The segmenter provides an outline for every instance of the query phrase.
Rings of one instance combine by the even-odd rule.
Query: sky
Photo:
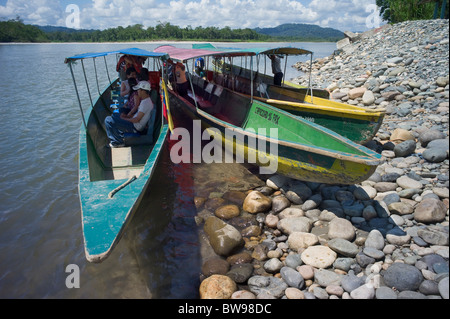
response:
[[[103,29],[139,24],[148,27],[167,22],[180,27],[205,27],[212,26],[222,28],[227,26],[233,29],[240,28],[273,27],[286,23],[297,23],[314,24],[323,27],[329,27],[343,31],[364,31],[380,26],[379,14],[376,10],[375,0],[224,0],[174,0],[170,1],[152,0],[84,0],[80,1],[60,0],[0,0],[0,20],[15,19],[18,15],[27,24],[61,26],[86,29]]]

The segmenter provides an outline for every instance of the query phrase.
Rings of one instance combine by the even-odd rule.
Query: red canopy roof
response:
[[[229,50],[225,51],[215,50],[214,51],[205,49],[193,49],[179,48],[172,46],[168,45],[164,45],[155,49],[154,52],[164,53],[168,54],[172,60],[176,60],[184,63],[188,60],[193,59],[200,57],[220,55],[221,56],[233,56],[252,55],[256,55],[251,52],[246,53],[240,52],[236,50],[235,52]]]

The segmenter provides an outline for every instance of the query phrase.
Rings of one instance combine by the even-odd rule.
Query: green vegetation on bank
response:
[[[66,42],[70,41],[77,42],[124,42],[145,41],[168,40],[193,41],[194,40],[220,41],[263,41],[267,40],[267,36],[261,35],[250,29],[232,29],[228,27],[220,29],[216,27],[199,27],[193,28],[189,26],[185,28],[179,27],[168,23],[160,23],[154,27],[144,28],[141,24],[125,27],[120,26],[116,28],[110,28],[102,31],[98,30],[86,31],[80,31],[69,33],[61,31],[47,33],[48,38],[52,41],[61,42]]]
[[[287,41],[325,41],[334,42],[344,37],[342,32],[329,28],[322,28],[314,25],[294,24],[285,24],[275,28],[255,29],[232,29],[228,27],[221,28],[213,27],[198,27],[194,28],[190,26],[183,28],[171,24],[167,22],[158,24],[154,27],[145,28],[142,24],[125,27],[121,26],[104,30],[78,30],[61,27],[24,25],[19,17],[14,20],[0,22],[0,42],[131,42],[164,40],[187,41],[218,41],[231,42],[235,41],[250,42]]]
[[[98,30],[77,30],[60,27],[42,27],[27,25],[23,24],[19,19],[0,22],[0,42],[132,42],[147,41],[168,40],[191,41],[201,40],[208,41],[267,41],[271,39],[268,36],[260,34],[250,29],[232,29],[227,27],[220,29],[216,27],[199,27],[193,28],[189,26],[184,29],[169,23],[160,23],[154,27],[143,28],[143,25],[138,24],[131,26],[125,27],[110,28],[102,31]]]
[[[376,4],[380,9],[383,20],[384,20],[390,23],[397,23],[405,21],[420,20],[427,20],[437,18],[439,17],[448,19],[449,13],[449,9],[448,0],[376,0]]]
[[[13,20],[3,21],[0,22],[0,42],[48,42],[49,40],[46,34],[36,26],[28,25],[24,24],[19,17]]]

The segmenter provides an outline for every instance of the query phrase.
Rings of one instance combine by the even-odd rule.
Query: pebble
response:
[[[271,208],[272,202],[270,198],[257,191],[253,191],[246,197],[244,201],[243,208],[247,212],[255,214],[261,212],[267,211]]]
[[[418,289],[423,280],[422,273],[414,266],[401,263],[395,263],[386,270],[384,277],[384,281],[388,287],[392,287],[400,291],[410,290],[413,291]]]
[[[305,280],[309,280],[314,278],[314,267],[313,267],[309,265],[302,265],[297,268],[298,271]]]
[[[348,257],[354,257],[358,254],[359,250],[359,247],[355,244],[347,240],[340,238],[336,238],[329,241],[328,242],[328,247],[329,247],[333,250],[340,255]]]
[[[301,274],[297,271],[289,267],[283,267],[280,272],[281,274],[282,279],[287,283],[289,287],[293,287],[295,288],[302,289],[303,288],[305,284],[304,279]]]
[[[336,253],[328,247],[324,246],[311,246],[306,249],[302,252],[301,257],[302,261],[306,264],[316,268],[327,268],[333,264],[337,257]]]
[[[376,291],[376,299],[396,299],[399,297],[397,296],[398,294],[392,289],[384,286],[379,288]]]
[[[231,299],[240,299],[249,300],[256,299],[256,296],[252,293],[246,290],[239,290],[241,291],[237,291],[232,294]]]
[[[446,278],[442,279],[439,283],[438,288],[439,292],[441,295],[443,299],[449,299],[449,277],[447,276]]]
[[[296,288],[290,287],[289,287],[285,290],[285,294],[288,300],[289,299],[305,299],[305,297],[304,293],[300,290]]]
[[[213,275],[202,281],[199,289],[200,293],[200,299],[231,299],[232,295],[236,291],[237,287],[236,283],[230,278],[228,276],[218,275]]]
[[[352,270],[352,272],[349,272],[349,274],[345,276],[341,279],[341,285],[345,291],[351,293],[351,292],[364,284],[365,284],[365,277],[359,277],[355,275]]]
[[[330,221],[329,226],[328,237],[332,239],[334,238],[338,238],[345,239],[350,241],[354,239],[355,235],[355,232],[352,224],[349,220],[342,218],[334,218],[334,219]]]
[[[350,295],[352,298],[353,299],[373,299],[375,296],[375,290],[373,286],[369,284],[365,284],[353,290],[350,294]]]
[[[449,148],[448,124],[449,104],[449,63],[448,20],[426,20],[405,22],[383,27],[375,33],[370,32],[354,42],[349,41],[348,48],[330,57],[313,61],[313,83],[319,87],[329,87],[334,99],[371,109],[386,108],[386,117],[373,141],[369,146],[386,157],[386,162],[378,166],[373,175],[358,185],[331,185],[301,182],[279,175],[264,177],[248,174],[241,184],[246,186],[222,189],[221,182],[205,181],[207,191],[199,192],[194,202],[203,223],[204,241],[209,247],[201,250],[210,252],[202,268],[201,298],[206,297],[205,288],[212,289],[208,296],[238,299],[280,299],[449,299]],[[309,70],[309,62],[297,64],[299,69]],[[309,79],[300,77],[296,82],[306,85]],[[223,280],[226,291],[217,285]]]

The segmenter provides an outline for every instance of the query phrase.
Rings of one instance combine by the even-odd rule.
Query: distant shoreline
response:
[[[298,40],[292,41],[211,41],[207,40],[203,41],[175,40],[156,40],[154,41],[142,41],[120,42],[0,42],[0,45],[27,45],[34,44],[38,45],[47,44],[104,44],[155,44],[162,43],[160,44],[175,43],[221,43],[225,44],[232,43],[299,43],[297,42],[306,43],[337,43],[333,41],[302,41]]]

